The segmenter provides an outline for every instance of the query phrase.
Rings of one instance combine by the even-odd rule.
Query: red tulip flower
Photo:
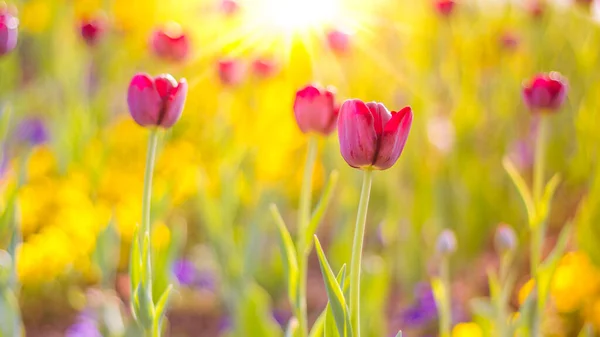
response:
[[[334,100],[334,94],[331,88],[325,89],[315,86],[309,85],[297,92],[294,104],[294,112],[297,123],[301,131],[305,133],[315,132],[324,135],[328,135],[334,130],[338,115]]]
[[[277,69],[276,65],[273,61],[268,59],[261,58],[253,61],[252,66],[253,73],[260,78],[268,78],[274,75]]]
[[[19,22],[17,18],[10,13],[6,7],[4,7],[0,3],[0,56],[7,54],[15,48],[17,44],[18,34],[18,28]]]
[[[163,27],[155,30],[151,38],[151,46],[154,54],[160,58],[171,61],[182,61],[186,59],[189,53],[190,43],[188,36],[177,23],[170,23]]]
[[[226,15],[229,16],[233,15],[238,12],[240,6],[239,5],[238,1],[234,0],[221,0],[220,6],[220,10]]]
[[[455,5],[456,5],[454,0],[436,0],[435,5],[437,12],[443,16],[449,16],[453,12]]]
[[[244,65],[238,60],[232,59],[223,59],[218,62],[218,71],[219,77],[221,81],[224,85],[233,86],[239,85],[243,81],[245,73]]]
[[[330,48],[335,52],[339,54],[343,54],[349,51],[350,48],[351,36],[349,33],[342,30],[335,29],[330,31],[327,35],[327,41]]]
[[[103,16],[98,16],[96,17],[82,20],[80,23],[80,31],[81,35],[84,40],[89,46],[93,46],[97,44],[98,40],[105,30],[105,22]]]
[[[558,110],[565,101],[568,88],[566,80],[557,72],[552,72],[548,74],[540,74],[536,76],[524,85],[522,93],[524,101],[528,108],[535,112],[553,112]]]
[[[154,127],[170,128],[177,122],[182,113],[187,94],[188,86],[184,78],[178,82],[170,75],[159,75],[155,79],[146,74],[138,74],[133,77],[129,87],[127,99],[130,113],[133,118],[139,125],[147,127],[156,126]]]
[[[383,104],[375,102],[365,103],[355,98],[344,102],[340,109],[340,113],[338,121],[338,130],[341,153],[346,162],[354,168],[384,170],[392,167],[401,155],[409,133],[413,117],[411,107],[406,107],[399,111],[390,113]]]

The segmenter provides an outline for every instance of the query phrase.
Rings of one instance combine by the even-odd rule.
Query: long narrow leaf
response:
[[[298,266],[296,252],[291,236],[279,211],[275,204],[271,204],[270,209],[278,229],[279,236],[279,244],[281,252],[288,285],[288,295],[292,304],[296,305],[298,275]]]
[[[535,215],[535,205],[531,193],[524,180],[517,170],[513,163],[507,157],[503,161],[503,165],[512,180],[523,200],[527,211],[530,222],[534,219]]]
[[[336,186],[338,181],[339,175],[338,171],[334,170],[330,174],[327,184],[324,190],[318,205],[313,213],[305,234],[306,242],[311,242],[311,237],[315,234],[317,229],[323,218],[328,208],[330,203]],[[307,245],[307,249],[310,250],[311,245]]]
[[[325,284],[330,306],[332,311],[339,334],[343,337],[349,337],[353,336],[352,328],[350,322],[349,312],[343,294],[342,290],[327,260],[317,237],[315,235],[315,245],[318,256],[323,277]]]
[[[539,293],[541,297],[538,303],[541,303],[542,307],[545,303],[550,290],[550,285],[555,272],[558,266],[558,263],[565,252],[570,235],[572,226],[569,224],[562,229],[557,242],[553,250],[550,254],[538,268],[538,281]]]
[[[330,318],[331,314],[331,310],[329,310],[329,304],[327,304],[325,308],[321,313],[315,322],[310,332],[309,337],[320,337],[324,335],[330,335],[330,334],[325,331],[328,320],[332,320],[334,318]],[[338,273],[336,279],[338,283],[343,285],[345,283],[346,273],[346,265],[344,264]]]

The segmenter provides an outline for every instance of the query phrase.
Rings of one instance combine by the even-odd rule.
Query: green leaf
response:
[[[396,336],[397,337],[402,337],[403,333],[402,335],[402,331],[399,331]]]
[[[490,303],[489,299],[485,298],[474,298],[469,302],[471,310],[475,315],[483,317],[489,320],[493,320],[496,316],[496,310],[494,306]]]
[[[149,233],[145,233],[143,240],[141,262],[140,266],[141,268],[141,282],[144,289],[150,289],[152,278],[152,270],[151,249],[150,238]]]
[[[154,319],[155,323],[159,328],[159,332],[160,330],[160,326],[162,325],[162,321],[166,312],[168,302],[169,302],[171,292],[173,288],[173,285],[169,285],[159,299],[156,305],[154,315]]]
[[[535,204],[532,197],[531,193],[525,181],[519,173],[513,163],[507,157],[503,161],[503,165],[505,169],[509,175],[517,189],[525,205],[530,223],[532,223],[535,216]]]
[[[309,334],[309,337],[321,337],[326,332],[324,331],[327,315],[327,310],[329,306],[327,305],[325,308],[318,317],[314,323]]]
[[[277,226],[279,235],[279,244],[282,256],[288,287],[288,295],[292,304],[297,305],[297,298],[298,290],[297,286],[298,280],[298,266],[296,252],[291,236],[279,211],[275,204],[271,204],[270,207],[271,212]]]
[[[306,242],[311,242],[312,235],[314,235],[326,212],[332,199],[333,193],[338,182],[339,174],[337,170],[333,170],[330,174],[329,178],[320,200],[317,206],[312,215],[308,226],[306,230],[305,236]],[[307,250],[310,251],[311,245],[307,245]]]
[[[130,259],[129,266],[130,284],[130,288],[131,294],[134,294],[136,289],[141,281],[141,267],[141,254],[139,244],[139,234],[140,228],[139,224],[134,228],[133,238],[131,244]]]
[[[569,224],[562,229],[554,249],[538,268],[537,275],[538,284],[535,285],[539,288],[539,293],[541,298],[538,302],[541,307],[538,309],[544,308],[550,289],[551,282],[558,265],[558,263],[565,252],[570,235],[572,226]]]
[[[536,214],[536,224],[542,223],[546,218],[548,214],[553,196],[560,182],[560,178],[559,174],[555,174],[550,180],[545,187],[544,192],[540,201],[540,204],[537,205],[538,207]]]
[[[343,337],[349,337],[353,336],[348,309],[344,298],[342,289],[336,279],[327,260],[317,237],[315,235],[315,245],[318,256],[323,277],[325,284],[330,306],[332,311],[339,334]]]
[[[335,332],[330,331],[326,331],[327,325],[331,326],[333,321],[333,319],[329,304],[327,304],[325,308],[321,313],[313,325],[312,329],[308,337],[319,337],[324,335],[328,336],[331,335],[335,335]],[[344,264],[338,273],[336,279],[338,283],[346,286],[346,289],[350,283],[346,282],[346,264]],[[344,286],[341,287],[344,288]]]

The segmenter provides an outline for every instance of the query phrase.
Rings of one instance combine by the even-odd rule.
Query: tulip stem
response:
[[[442,257],[440,267],[440,278],[445,294],[442,300],[440,314],[440,337],[451,337],[452,319],[451,296],[452,292],[451,290],[450,271],[450,262],[449,257],[446,253]]]
[[[307,301],[307,279],[308,257],[310,250],[306,241],[306,231],[310,222],[310,218],[312,199],[312,189],[313,175],[317,151],[317,139],[314,135],[310,135],[308,139],[308,146],[302,185],[300,195],[298,221],[298,234],[297,238],[298,242],[297,252],[298,266],[298,287],[296,309],[296,314],[299,325],[299,336],[304,337],[308,336]]]
[[[350,272],[350,311],[353,335],[359,337],[360,335],[360,286],[361,266],[362,254],[365,231],[366,220],[371,188],[372,176],[373,171],[369,168],[364,170],[363,182],[357,216],[353,242]]]
[[[141,221],[142,227],[140,233],[140,243],[142,243],[145,235],[151,236],[150,225],[152,182],[153,174],[156,154],[156,150],[158,139],[158,133],[156,129],[152,129],[150,133],[148,142],[147,155],[145,170],[142,204],[142,214]]]

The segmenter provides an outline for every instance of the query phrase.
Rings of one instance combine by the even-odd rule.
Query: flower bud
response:
[[[231,16],[235,14],[239,11],[240,6],[237,0],[221,0],[219,8],[221,12],[228,16]]]
[[[341,153],[346,162],[354,168],[384,170],[392,167],[401,155],[409,133],[413,117],[411,107],[406,107],[397,112],[390,112],[383,104],[375,102],[367,103],[356,99],[352,99],[344,102],[340,109],[338,121],[338,133]]]
[[[182,113],[188,89],[187,83],[184,78],[178,82],[170,75],[163,75],[153,78],[146,74],[138,74],[133,77],[129,87],[127,101],[132,118],[141,126],[156,126],[165,128],[169,128],[174,125],[180,117]]]
[[[231,59],[223,59],[218,62],[218,71],[219,77],[221,81],[224,85],[233,86],[239,85],[243,80],[245,74],[245,70],[243,64],[239,60]]]
[[[351,39],[351,35],[347,32],[339,29],[335,29],[330,31],[327,35],[327,40],[329,47],[333,51],[338,54],[344,54],[348,52],[350,48]]]
[[[444,229],[440,234],[437,239],[436,250],[440,255],[447,256],[452,255],[456,251],[457,247],[457,242],[456,237],[453,231],[448,229]]]
[[[99,39],[104,32],[106,23],[103,16],[97,16],[93,18],[89,18],[85,19],[80,22],[80,32],[83,39],[88,46],[92,46],[96,45]]]
[[[271,60],[263,58],[255,59],[252,65],[252,69],[255,76],[259,78],[264,79],[271,77],[276,73],[277,67],[275,63]]]
[[[435,7],[438,13],[443,16],[446,17],[450,16],[452,13],[456,4],[454,0],[436,0],[435,5]]]
[[[309,85],[297,92],[294,104],[294,113],[298,126],[303,133],[315,132],[324,135],[328,135],[334,130],[337,119],[337,113],[335,108],[333,88],[324,89],[317,86]]]
[[[151,40],[151,45],[153,53],[158,57],[165,60],[177,62],[185,60],[189,54],[190,44],[188,36],[183,30],[179,24],[172,22],[155,30],[152,35]]]
[[[10,13],[8,9],[0,3],[0,57],[8,53],[14,49],[17,45],[19,20],[14,16]]]
[[[515,233],[513,229],[509,225],[505,224],[501,224],[497,229],[494,238],[494,244],[496,249],[499,253],[503,253],[507,252],[512,251],[516,248],[518,241]]]
[[[555,112],[562,106],[565,100],[568,88],[566,80],[557,72],[552,72],[548,74],[540,74],[536,76],[527,83],[524,84],[522,92],[523,98],[526,105],[532,112]]]

